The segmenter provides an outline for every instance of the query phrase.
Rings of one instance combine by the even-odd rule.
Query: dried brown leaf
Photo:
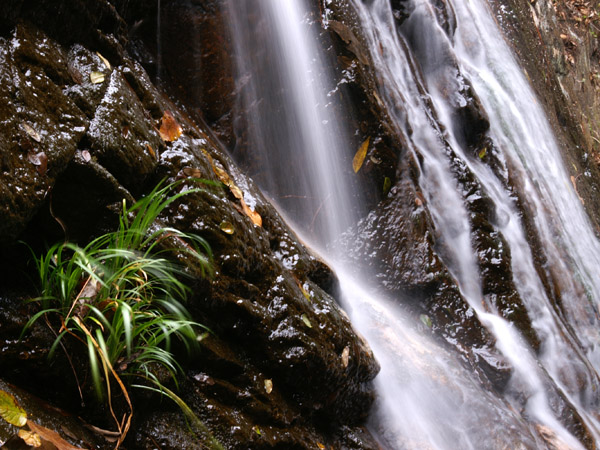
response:
[[[29,431],[22,429],[18,430],[18,437],[20,437],[28,446],[37,448],[42,446],[41,438],[37,433]]]
[[[157,158],[156,152],[154,150],[151,145],[147,143],[146,146],[147,149],[150,154],[153,158]]]
[[[178,123],[173,116],[169,111],[165,111],[161,120],[161,123],[159,131],[160,136],[164,141],[168,142],[172,142],[178,139],[183,133],[183,129]]]
[[[56,432],[30,421],[27,422],[27,423],[32,432],[36,433],[40,436],[42,440],[47,441],[51,443],[59,450],[83,450],[79,447],[75,447],[65,440]]]
[[[583,206],[584,204],[585,206],[585,202],[584,200],[580,195],[577,188],[577,178],[573,176],[570,177],[570,178],[576,194]]]
[[[227,172],[216,164],[212,157],[204,148],[202,151],[208,159],[214,172],[219,180],[229,188],[234,197],[240,200],[242,210],[252,221],[256,225],[262,228],[262,216],[248,207],[243,198],[243,193],[233,181]]]
[[[245,202],[242,197],[240,200],[244,213],[251,219],[254,224],[260,227],[262,227],[262,217],[256,212],[249,208]]]
[[[203,175],[200,169],[189,167],[184,167],[182,171],[187,177],[199,178]]]

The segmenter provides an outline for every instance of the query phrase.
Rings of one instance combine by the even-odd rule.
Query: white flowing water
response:
[[[552,131],[525,77],[499,32],[489,32],[498,29],[487,4],[480,0],[452,4],[456,29],[448,35],[437,22],[433,6],[425,1],[414,1],[412,14],[403,27],[423,71],[427,90],[443,123],[447,124],[448,138],[452,147],[475,175],[505,219],[497,227],[509,244],[512,255],[512,267],[516,286],[532,320],[535,329],[543,344],[539,357],[543,368],[578,411],[598,441],[598,345],[600,341],[597,307],[600,292],[597,277],[592,276],[600,265],[600,246],[579,199],[571,184]],[[558,299],[550,299],[538,275],[514,199],[506,189],[503,183],[484,162],[467,157],[452,132],[450,116],[454,103],[462,101],[451,88],[459,83],[452,62],[471,83],[490,119],[491,135],[508,174],[512,178],[534,219],[536,230],[549,267],[550,276],[560,287],[560,299],[566,320],[557,314],[553,305]],[[518,376],[531,376],[537,368],[507,355],[499,338],[498,346],[511,360]],[[546,413],[545,400],[528,406],[531,414],[544,423]]]
[[[338,274],[356,327],[365,335],[383,368],[376,380],[379,396],[370,427],[385,448],[448,449],[544,448],[538,432],[541,428],[567,448],[583,448],[563,423],[552,398],[557,392],[575,408],[596,442],[600,444],[598,371],[600,362],[598,306],[600,283],[593,274],[600,266],[600,246],[565,169],[551,129],[522,72],[513,57],[484,0],[446,0],[451,29],[445,32],[432,0],[413,0],[402,3],[410,16],[397,30],[389,0],[353,0],[379,81],[378,94],[390,114],[396,130],[422,162],[420,184],[441,239],[446,243],[442,257],[467,302],[496,339],[496,346],[513,368],[513,377],[504,397],[488,391],[446,350],[420,334],[391,303],[373,297],[366,281],[348,276],[331,249],[328,258]],[[330,78],[315,29],[301,0],[228,0],[238,77],[238,97],[246,118],[236,123],[237,132],[246,134],[250,153],[265,154],[258,179],[305,235],[316,236],[318,245],[329,244],[358,219],[354,203],[361,201],[351,180],[346,132],[339,124],[327,94],[331,91]],[[503,319],[483,294],[467,203],[451,167],[451,152],[468,167],[496,207],[498,219],[494,225],[510,247],[514,282],[542,344],[535,355],[513,325]],[[494,155],[502,169],[493,171],[484,159],[470,157],[453,128],[453,111],[467,101],[463,95],[464,82],[471,84],[490,120]],[[527,208],[547,262],[545,275],[560,287],[560,294],[549,294],[541,279],[515,197],[509,186],[513,186]]]
[[[339,159],[348,147],[347,134],[337,119],[327,94],[333,87],[332,78],[322,57],[322,52],[310,31],[302,2],[294,1],[250,1],[228,0],[228,10],[231,17],[238,74],[239,99],[249,121],[237,126],[240,133],[247,133],[251,152],[263,152],[267,149],[275,150],[260,160],[262,177],[258,178],[265,190],[283,207],[290,218],[308,231],[317,231],[311,235],[322,244],[330,242],[358,219],[351,203],[358,194],[352,195],[349,166]],[[248,23],[252,16],[257,22],[253,24]],[[283,174],[276,178],[270,177],[274,173]]]

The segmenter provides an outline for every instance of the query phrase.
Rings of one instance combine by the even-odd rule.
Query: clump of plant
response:
[[[182,302],[186,299],[189,289],[182,280],[186,278],[186,270],[174,261],[175,257],[194,260],[202,275],[210,274],[210,248],[202,238],[157,224],[157,218],[164,209],[182,196],[200,189],[190,189],[172,194],[181,181],[167,186],[159,185],[149,194],[128,208],[124,200],[117,230],[99,237],[83,247],[67,242],[54,245],[43,256],[36,258],[41,284],[41,296],[35,300],[41,304],[41,310],[29,320],[26,329],[42,317],[54,326],[57,337],[50,350],[51,357],[67,335],[74,338],[87,348],[89,370],[97,396],[106,401],[120,433],[117,448],[129,430],[133,408],[128,391],[131,386],[157,390],[175,401],[189,415],[180,398],[162,385],[157,373],[166,371],[176,384],[181,368],[171,351],[172,341],[178,340],[190,353],[207,330],[204,326],[193,321]],[[114,411],[112,390],[117,385],[129,407],[129,413],[118,419]]]

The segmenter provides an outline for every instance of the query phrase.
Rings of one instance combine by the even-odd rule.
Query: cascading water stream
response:
[[[582,416],[597,441],[599,427],[593,412],[597,407],[597,371],[598,319],[595,304],[598,298],[598,284],[591,275],[599,263],[598,242],[575,192],[570,187],[552,131],[523,74],[502,38],[488,31],[496,26],[485,3],[475,1],[467,3],[458,2],[453,7],[455,29],[453,33],[446,33],[437,21],[433,6],[426,2],[414,2],[414,11],[403,26],[404,33],[408,35],[424,73],[428,91],[443,123],[448,124],[448,138],[453,148],[468,165],[505,219],[496,225],[510,246],[515,283],[542,343],[542,350],[539,356],[544,368]],[[490,133],[506,169],[507,179],[518,185],[520,197],[526,197],[530,213],[535,214],[535,226],[553,278],[560,285],[565,321],[556,313],[553,305],[558,299],[550,299],[537,273],[533,257],[515,201],[504,185],[507,180],[495,175],[488,165],[466,155],[451,128],[452,94],[447,94],[457,82],[456,73],[451,70],[453,61],[472,84],[490,118]],[[431,58],[435,53],[447,55],[442,63]],[[430,37],[426,41],[414,35],[423,33]],[[445,86],[446,92],[441,92],[440,86]]]
[[[560,152],[543,113],[483,0],[445,2],[452,13],[442,25],[434,5],[426,0],[404,1],[408,17],[398,31],[388,0],[351,1],[360,21],[379,80],[378,92],[397,130],[413,153],[420,155],[422,173],[419,181],[443,245],[441,253],[462,294],[482,322],[496,338],[496,346],[513,367],[513,378],[504,397],[487,390],[445,349],[418,333],[392,304],[372,296],[367,281],[351,277],[330,248],[330,262],[338,274],[356,327],[366,336],[383,368],[376,381],[379,395],[371,429],[385,448],[429,448],[450,449],[513,448],[516,441],[524,448],[544,447],[535,428],[541,426],[571,448],[583,448],[553,409],[553,395],[563,395],[577,411],[596,443],[600,444],[600,427],[594,411],[598,406],[599,330],[597,304],[600,299],[600,283],[592,275],[600,265],[600,247],[561,161]],[[351,177],[346,131],[339,125],[327,95],[331,90],[328,73],[306,10],[300,0],[227,1],[236,56],[240,109],[245,110],[235,127],[247,136],[248,154],[269,154],[258,162],[262,168],[257,179],[296,224],[300,233],[317,239],[317,245],[330,244],[358,219],[360,198]],[[452,159],[467,167],[495,206],[497,219],[493,225],[510,248],[514,283],[542,344],[538,356],[483,293],[478,255],[473,246],[468,201],[452,168]],[[464,84],[469,82],[490,119],[490,134],[500,169],[493,170],[482,158],[471,157],[453,126],[453,112],[464,103]],[[549,266],[546,275],[561,286],[562,316],[554,306],[558,300],[548,293],[540,276],[513,189],[524,199]]]
[[[455,277],[465,298],[477,313],[481,321],[496,336],[498,348],[510,362],[521,385],[520,389],[530,398],[528,405],[529,412],[541,423],[555,431],[563,440],[577,447],[576,441],[552,414],[536,362],[522,340],[506,321],[491,312],[491,305],[482,306],[483,297],[476,255],[471,242],[471,227],[463,196],[453,176],[448,155],[448,147],[459,153],[461,148],[447,133],[451,126],[441,129],[431,114],[422,92],[432,87],[430,94],[435,106],[435,99],[444,97],[435,95],[436,86],[448,87],[456,84],[457,71],[452,72],[452,67],[442,65],[441,70],[450,70],[453,79],[423,67],[423,72],[430,75],[430,80],[421,81],[412,68],[416,64],[404,41],[397,34],[389,2],[376,0],[368,6],[359,1],[354,4],[359,13],[370,48],[385,50],[372,52],[374,63],[384,81],[380,89],[381,98],[387,103],[389,111],[395,111],[394,104],[402,104],[409,114],[392,117],[399,133],[403,134],[423,159],[421,185],[443,242],[452,243],[446,246],[444,256],[448,267]],[[436,42],[430,28],[435,24],[435,17],[430,15],[427,20],[420,21],[420,42]],[[448,57],[446,49],[438,47],[422,51],[433,61],[445,61]],[[409,21],[419,13],[418,8],[432,7],[424,2],[417,2]],[[423,86],[427,81],[433,86]]]

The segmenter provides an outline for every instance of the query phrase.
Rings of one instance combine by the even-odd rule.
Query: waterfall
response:
[[[259,159],[260,171],[253,174],[289,218],[322,244],[332,241],[357,219],[353,198],[361,195],[349,195],[353,190],[348,163],[339,160],[348,146],[346,132],[338,119],[327,94],[333,89],[332,78],[322,57],[301,2],[293,1],[230,1],[228,10],[232,21],[232,31],[238,71],[238,94],[242,108],[246,110],[242,123],[235,124],[239,133],[248,134],[249,150]],[[276,179],[271,177],[272,173],[286,174]]]
[[[352,176],[348,132],[340,123],[337,111],[344,107],[331,99],[332,88],[327,62],[319,48],[324,39],[302,0],[227,0],[237,67],[237,90],[240,111],[235,126],[245,145],[233,151],[249,166],[256,168],[253,174],[307,240],[320,247],[340,278],[343,294],[355,326],[366,336],[383,368],[376,380],[379,395],[369,427],[384,448],[447,449],[543,448],[547,439],[564,448],[583,448],[583,444],[561,416],[558,399],[574,411],[596,445],[600,445],[599,401],[600,337],[599,317],[600,281],[594,275],[600,264],[600,245],[562,161],[560,150],[544,113],[496,23],[486,0],[446,0],[444,16],[436,0],[408,0],[401,3],[406,18],[398,27],[390,0],[348,0],[359,20],[377,78],[377,95],[389,114],[392,126],[420,165],[420,184],[441,243],[440,254],[465,300],[495,339],[497,348],[514,370],[508,386],[501,394],[488,389],[459,362],[457,356],[420,332],[393,302],[373,295],[377,287],[340,261],[335,239],[358,221],[363,210],[360,187]],[[474,245],[469,196],[457,175],[457,167],[471,174],[480,190],[494,205],[496,215],[491,226],[509,249],[514,287],[541,345],[535,352],[516,327],[502,315],[491,296],[484,294],[479,254]],[[474,155],[457,124],[457,112],[471,100],[466,93],[472,91],[489,121],[490,144]]]

